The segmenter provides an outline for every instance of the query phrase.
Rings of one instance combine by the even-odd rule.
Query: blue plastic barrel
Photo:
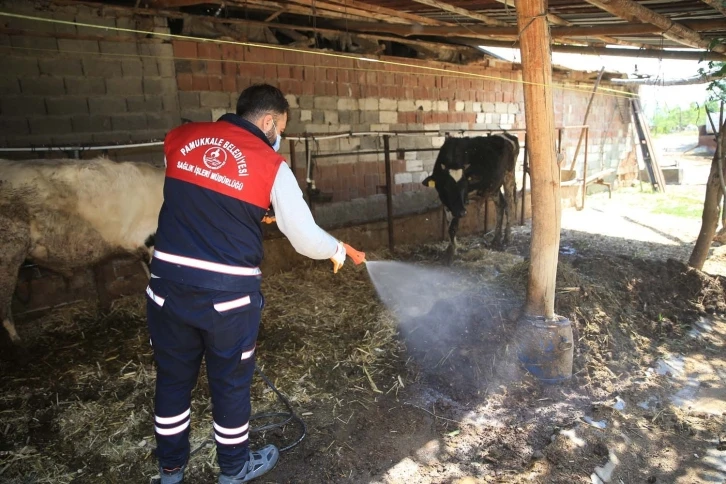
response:
[[[571,378],[573,362],[573,341],[572,328],[569,319],[557,315],[555,319],[547,320],[543,317],[524,317],[518,321],[517,326],[515,345],[518,359],[531,374],[543,383],[550,384],[560,383]]]

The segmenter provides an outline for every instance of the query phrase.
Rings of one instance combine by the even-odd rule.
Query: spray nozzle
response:
[[[362,264],[360,263],[366,262],[366,257],[365,253],[357,250],[352,247],[348,244],[344,243],[344,245],[346,251],[346,255],[351,258],[352,261],[357,265]]]

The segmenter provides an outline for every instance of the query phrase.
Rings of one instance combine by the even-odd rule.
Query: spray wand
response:
[[[366,262],[366,253],[362,252],[355,249],[346,243],[342,243],[346,251],[346,255],[351,258],[355,265],[359,265],[362,263]]]

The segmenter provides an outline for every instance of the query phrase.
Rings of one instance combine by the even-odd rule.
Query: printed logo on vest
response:
[[[209,168],[213,170],[217,170],[221,168],[226,163],[227,159],[227,153],[225,149],[217,147],[207,149],[203,156],[203,160],[205,165]]]

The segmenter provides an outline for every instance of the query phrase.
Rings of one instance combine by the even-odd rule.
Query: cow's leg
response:
[[[3,254],[2,261],[0,265],[0,321],[13,342],[18,343],[20,339],[11,316],[11,303],[18,279],[18,272],[27,255],[30,242],[30,233],[28,225],[5,217],[0,217],[0,250]]]
[[[447,263],[450,264],[452,263],[456,254],[457,248],[457,241],[456,236],[458,231],[459,223],[459,218],[454,216],[451,221],[449,226],[449,230],[450,244],[447,250]]]
[[[496,222],[495,233],[492,245],[494,249],[498,250],[502,248],[502,228],[505,209],[506,205],[506,201],[503,195],[499,191],[498,195],[493,198],[496,208]]]
[[[514,222],[517,213],[516,190],[516,183],[514,171],[506,171],[503,182],[504,198],[506,203],[505,207],[506,217],[506,223],[503,244],[505,248],[509,244],[511,235],[511,227]]]

